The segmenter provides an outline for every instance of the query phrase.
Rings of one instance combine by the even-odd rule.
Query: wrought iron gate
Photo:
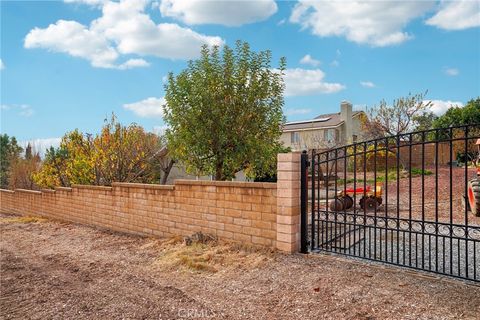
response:
[[[352,144],[328,150],[302,153],[302,216],[301,239],[302,252],[330,252],[452,276],[480,282],[480,219],[466,206],[467,184],[473,179],[478,179],[475,167],[479,158],[477,141],[480,137],[480,125],[463,126],[409,133]]]

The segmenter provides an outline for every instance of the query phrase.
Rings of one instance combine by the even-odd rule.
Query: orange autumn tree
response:
[[[94,150],[95,150],[93,162],[96,175],[96,179],[95,184],[104,184],[109,185],[113,182],[136,182],[149,183],[160,182],[162,160],[164,144],[161,137],[153,133],[147,132],[140,126],[136,124],[131,124],[128,126],[124,126],[117,122],[113,115],[111,120],[103,126],[101,133],[93,140]]]
[[[8,171],[8,189],[38,189],[38,186],[33,182],[32,176],[39,170],[41,161],[39,153],[33,151],[32,145],[29,142],[25,149],[25,152],[23,156],[18,155],[10,159],[10,165]]]
[[[61,186],[69,186],[73,184],[102,185],[110,185],[114,182],[165,183],[174,161],[168,157],[163,138],[153,133],[147,132],[140,126],[134,123],[127,126],[121,125],[113,114],[110,120],[106,120],[101,132],[97,135],[84,134],[76,130],[68,133],[63,137],[59,148],[48,150],[42,168],[34,177],[35,181],[38,185],[46,187]]]

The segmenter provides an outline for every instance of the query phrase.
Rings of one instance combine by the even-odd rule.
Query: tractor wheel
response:
[[[470,209],[475,216],[480,216],[480,179],[474,179],[468,182],[468,202]]]
[[[329,204],[329,206],[330,210],[336,212],[344,210],[344,201],[341,199],[343,198],[336,198],[332,200],[331,200]]]
[[[345,210],[349,209],[353,206],[354,202],[352,198],[348,195],[344,195],[346,196],[343,196],[343,201],[345,208],[344,208]]]
[[[360,202],[360,205],[362,209],[368,212],[370,211],[374,211],[377,208],[378,204],[377,200],[375,198],[367,197],[366,198],[362,198]]]

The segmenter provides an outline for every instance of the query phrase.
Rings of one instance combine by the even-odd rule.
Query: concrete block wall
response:
[[[450,142],[439,142],[436,147],[435,143],[428,143],[424,145],[423,150],[423,158],[425,162],[425,166],[434,166],[436,158],[435,156],[436,148],[438,148],[438,165],[447,165],[450,161]],[[412,167],[421,168],[422,164],[422,145],[413,145],[412,148]],[[464,141],[456,141],[452,143],[452,160],[455,161],[457,157],[457,153],[465,153]],[[401,146],[400,149],[400,158],[403,163],[408,164],[409,160],[409,146]]]
[[[229,182],[215,181],[176,180],[173,186],[127,183],[113,183],[111,187],[97,186],[74,185],[70,188],[58,187],[53,190],[0,190],[0,212],[27,215],[37,215],[89,225],[97,226],[116,231],[155,236],[189,235],[198,231],[215,235],[222,239],[274,248],[287,252],[297,252],[299,240],[300,202],[299,196],[300,184],[300,153],[292,153],[278,155],[278,183]]]
[[[298,252],[300,248],[300,156],[300,152],[293,152],[295,153],[278,154],[277,181],[277,240],[276,246],[278,250],[289,252]]]

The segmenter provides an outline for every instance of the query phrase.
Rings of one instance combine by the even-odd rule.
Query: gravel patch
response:
[[[472,280],[480,281],[480,227],[476,226],[463,227],[444,224],[437,224],[431,221],[409,223],[408,220],[401,220],[379,216],[375,217],[371,212],[365,220],[363,214],[354,215],[353,212],[346,214],[329,212],[320,214],[320,219],[315,220],[315,232],[314,247],[316,252],[325,251],[348,255],[442,274]],[[311,223],[308,229],[308,239],[311,240]]]

